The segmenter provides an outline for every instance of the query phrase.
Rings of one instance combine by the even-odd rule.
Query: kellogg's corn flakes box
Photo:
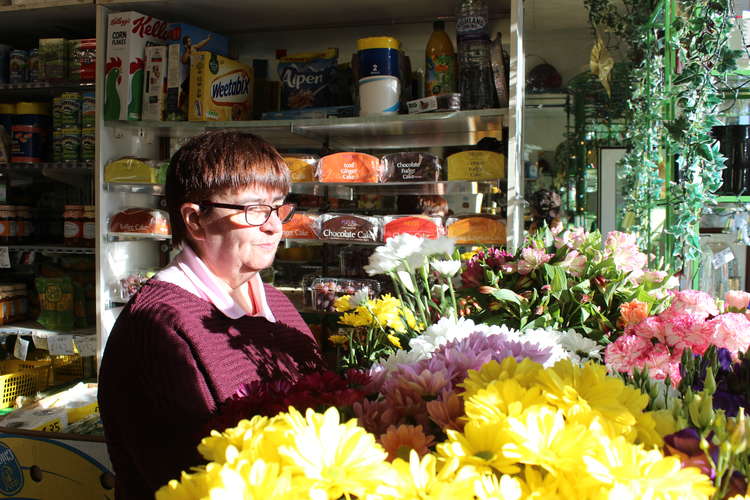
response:
[[[108,25],[105,80],[104,120],[141,120],[145,59],[145,46],[150,45],[164,45],[167,38],[167,23],[158,19],[132,11],[108,14]]]
[[[252,105],[253,71],[250,66],[228,58],[206,51],[199,51],[190,72],[189,111],[188,117],[190,121],[229,121],[248,120],[251,115]]]

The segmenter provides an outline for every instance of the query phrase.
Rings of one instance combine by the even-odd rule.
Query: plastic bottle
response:
[[[490,51],[490,42],[488,30],[488,8],[486,0],[459,0],[456,29],[457,33],[458,57],[458,84],[461,95],[462,109],[480,109],[494,107],[494,86],[492,74]]]
[[[438,94],[455,92],[456,86],[455,80],[456,76],[456,57],[454,48],[451,40],[445,31],[444,21],[435,21],[433,24],[433,31],[427,44],[425,54],[425,66],[426,70],[425,79],[425,97]]]

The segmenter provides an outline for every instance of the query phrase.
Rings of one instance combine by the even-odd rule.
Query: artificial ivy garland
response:
[[[720,187],[725,158],[719,152],[719,146],[711,135],[711,127],[721,124],[715,115],[728,72],[735,68],[736,51],[730,50],[727,42],[731,26],[732,0],[623,0],[618,8],[612,0],[583,0],[595,31],[607,31],[626,45],[628,57],[631,61],[630,96],[626,113],[628,151],[620,164],[620,177],[625,180],[626,206],[632,224],[629,229],[638,233],[642,246],[655,256],[671,257],[677,270],[686,260],[695,260],[701,256],[698,224],[705,207],[716,204],[715,191]],[[666,205],[670,208],[665,230],[670,237],[666,242],[652,236],[652,216],[654,208]]]

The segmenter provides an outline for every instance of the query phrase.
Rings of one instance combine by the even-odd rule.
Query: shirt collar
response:
[[[235,302],[226,289],[226,285],[214,274],[187,243],[182,250],[164,270],[157,274],[156,278],[165,281],[170,282],[210,302],[229,318],[234,319],[247,315],[244,309]],[[271,322],[277,322],[267,302],[263,282],[257,272],[248,282],[242,285],[245,289],[256,309],[252,316],[263,317]]]

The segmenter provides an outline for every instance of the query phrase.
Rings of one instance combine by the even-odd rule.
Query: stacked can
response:
[[[82,92],[81,117],[82,124],[81,145],[81,160],[87,161],[94,160],[95,154],[95,92]]]
[[[62,128],[63,130],[62,119],[62,96],[52,98],[52,121],[53,125],[52,138],[52,160],[55,162],[63,162],[63,135]]]
[[[9,83],[23,83],[27,81],[28,57],[28,52],[20,49],[15,49],[10,51],[9,68]]]
[[[62,127],[62,161],[78,161],[81,157],[81,123],[82,125],[81,113],[82,97],[80,92],[65,92],[60,97],[60,119]]]

